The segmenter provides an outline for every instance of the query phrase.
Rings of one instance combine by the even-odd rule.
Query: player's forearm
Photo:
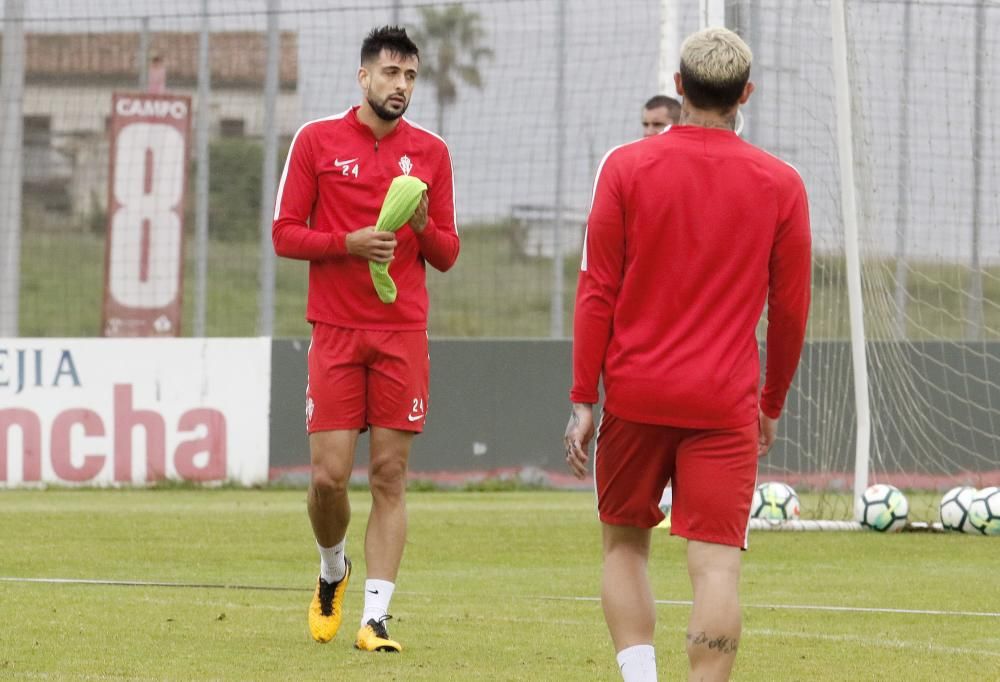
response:
[[[574,341],[573,352],[574,384],[569,396],[573,402],[596,403],[598,398],[598,385],[611,336],[612,322],[620,288],[624,254],[624,227],[618,217],[612,215],[610,219],[601,220],[600,208],[605,202],[598,196],[588,224],[588,234],[578,283],[574,314]],[[588,264],[587,253],[591,256]]]
[[[594,356],[600,351],[590,348],[577,350],[578,342],[574,340],[573,367],[573,384],[569,393],[570,401],[575,404],[595,404],[599,398],[598,384],[600,378],[601,362],[594,362]]]
[[[769,318],[767,334],[765,384],[761,394],[760,407],[761,411],[770,418],[777,419],[780,415],[799,363],[805,338],[807,307],[806,312],[798,311],[794,314],[785,314],[781,312],[769,310]]]
[[[574,403],[593,404],[597,402],[599,397],[598,385],[610,337],[612,308],[600,299],[583,296],[578,298],[574,320],[573,363],[573,383],[570,393],[570,400]]]
[[[289,219],[282,219],[275,222],[272,231],[272,239],[276,254],[282,257],[303,260],[315,261],[346,253],[343,239],[332,233],[316,231]]]
[[[760,409],[770,418],[778,419],[798,365],[804,341],[811,296],[811,238],[804,193],[799,196],[796,217],[785,222],[773,250],[769,266],[768,319],[765,383],[761,396]]]
[[[421,254],[427,263],[441,272],[445,272],[451,268],[457,260],[460,248],[460,241],[452,222],[442,226],[430,217],[423,230],[416,234]]]
[[[593,405],[598,401],[599,393],[596,388],[585,388],[580,387],[584,382],[588,385],[597,385],[591,383],[589,379],[587,380],[580,379],[576,377],[577,372],[574,372],[574,384],[570,392],[570,401],[575,405]]]

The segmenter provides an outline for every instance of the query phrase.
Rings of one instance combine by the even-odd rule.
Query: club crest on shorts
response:
[[[311,423],[313,417],[315,406],[313,399],[309,397],[306,402],[306,407],[305,411],[307,424]]]
[[[404,175],[409,176],[413,167],[412,163],[408,156],[404,154],[399,160],[399,165]]]

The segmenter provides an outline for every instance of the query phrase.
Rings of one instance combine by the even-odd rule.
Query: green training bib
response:
[[[418,178],[404,175],[393,179],[382,205],[375,227],[375,231],[386,231],[395,232],[411,218],[423,194],[427,189],[427,185]],[[377,294],[383,303],[392,304],[397,298],[397,287],[388,272],[389,264],[369,261],[370,274]]]

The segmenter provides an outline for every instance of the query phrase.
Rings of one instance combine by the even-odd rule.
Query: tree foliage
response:
[[[430,81],[435,90],[437,107],[437,133],[444,134],[444,112],[458,99],[459,81],[478,89],[482,88],[483,82],[479,67],[481,60],[492,57],[493,51],[483,43],[487,35],[480,25],[479,12],[466,10],[460,3],[438,8],[424,5],[418,8],[422,24],[413,32],[413,37],[421,52],[421,77]]]

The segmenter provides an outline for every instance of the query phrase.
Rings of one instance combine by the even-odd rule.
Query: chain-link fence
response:
[[[161,269],[178,274],[181,335],[304,335],[305,265],[298,262],[271,262],[261,203],[269,204],[289,140],[301,123],[344,110],[361,99],[356,78],[360,40],[372,26],[398,21],[422,39],[425,62],[448,55],[447,65],[419,82],[408,116],[447,138],[454,160],[462,254],[453,272],[430,275],[432,336],[569,336],[577,264],[594,171],[607,149],[638,137],[640,105],[656,91],[664,32],[682,36],[699,25],[698,2],[648,0],[611,7],[595,0],[425,2],[323,3],[304,0],[193,0],[171,3],[6,0],[4,61],[3,251],[0,321],[7,336],[99,336],[108,283],[109,175],[114,93],[158,92],[192,98],[181,206],[175,209],[184,239],[167,243],[180,254]],[[893,329],[876,324],[877,335],[956,338],[968,333],[997,337],[1000,243],[995,192],[998,172],[996,126],[998,60],[989,58],[1000,31],[1000,9],[995,2],[848,2],[859,175],[868,222],[862,235],[874,264],[868,297],[891,296]],[[747,107],[745,136],[799,167],[810,190],[818,258],[814,337],[843,337],[846,323],[828,3],[748,0],[727,3],[727,20],[754,47],[757,91]],[[133,250],[154,275],[161,254],[154,229],[149,248]],[[883,269],[892,281],[876,281]]]

